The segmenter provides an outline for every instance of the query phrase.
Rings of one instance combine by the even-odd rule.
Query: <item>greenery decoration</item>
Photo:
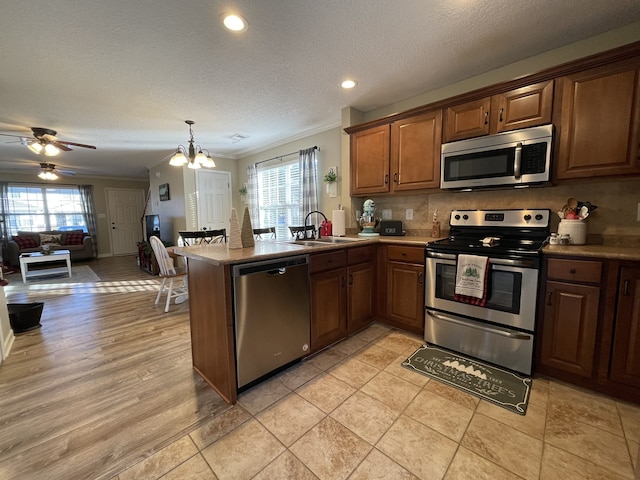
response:
[[[333,183],[337,181],[337,174],[332,170],[330,170],[324,177],[324,181],[327,183]]]

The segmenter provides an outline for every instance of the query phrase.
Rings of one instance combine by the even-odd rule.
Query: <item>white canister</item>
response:
[[[568,234],[570,238],[570,244],[580,245],[584,245],[586,242],[587,226],[585,221],[577,219],[574,220],[564,219],[560,221],[558,229],[558,235]]]

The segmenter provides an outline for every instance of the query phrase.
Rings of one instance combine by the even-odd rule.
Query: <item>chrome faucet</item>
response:
[[[323,217],[325,222],[328,222],[328,220],[324,213],[320,212],[322,211],[312,211],[307,214],[305,218],[304,223],[305,230],[306,232],[307,222],[310,216],[315,213],[315,214],[319,214]],[[319,226],[316,232],[315,227],[313,231],[314,238],[318,238],[317,239],[321,238],[321,229]]]

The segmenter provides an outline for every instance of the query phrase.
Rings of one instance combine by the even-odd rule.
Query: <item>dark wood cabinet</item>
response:
[[[369,325],[373,320],[373,308],[375,264],[375,246],[370,245],[310,255],[311,310],[311,353],[316,352]]]
[[[377,193],[389,193],[390,141],[390,125],[387,124],[355,133],[350,137],[351,149],[351,195],[367,195]]]
[[[640,267],[622,267],[620,277],[613,344],[610,373],[611,380],[635,387],[640,388]]]
[[[578,285],[552,281],[547,281],[545,294],[544,327],[542,341],[541,364],[557,368],[578,375],[589,377],[593,374],[600,289],[594,286]]]
[[[417,116],[405,118],[392,123],[356,132],[351,135],[351,194],[355,196],[382,193],[404,192],[435,188],[439,188],[441,142],[442,136],[442,113],[440,109]]]
[[[602,274],[602,262],[556,258],[549,258],[546,263],[546,274],[547,278],[544,295],[543,325],[541,343],[540,365],[557,369],[565,372],[591,378],[594,372],[595,364],[596,336],[599,320],[600,282]]]
[[[553,80],[550,80],[516,89],[484,98],[448,107],[445,112],[444,142],[448,142],[523,128],[547,124],[552,122],[553,92]]]
[[[536,373],[545,375],[631,401],[640,402],[640,263],[607,259],[585,259],[573,257],[550,256],[545,261],[544,295],[540,297]]]
[[[384,272],[384,277],[379,284],[386,293],[384,300],[384,321],[388,324],[419,335],[424,335],[424,248],[399,245],[389,245],[382,248],[382,256],[383,260],[381,268]]]
[[[557,153],[555,157],[556,170],[556,180],[574,179],[640,174],[640,61],[638,58],[582,71],[561,77],[557,80],[554,122],[556,126]]]
[[[442,113],[440,109],[426,114],[397,121],[391,125],[391,191],[396,192],[435,188],[439,188],[440,180],[440,160],[442,137]]]
[[[347,302],[346,277],[346,254],[344,250],[310,255],[311,323],[311,353],[316,352],[347,336],[348,332],[347,325],[347,312],[346,308]]]

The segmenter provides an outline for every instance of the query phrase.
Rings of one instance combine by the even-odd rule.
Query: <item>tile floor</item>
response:
[[[119,475],[117,480],[170,479],[359,479],[499,479],[633,479],[638,456],[640,436],[640,405],[625,403],[549,379],[535,378],[526,417],[520,416],[401,367],[401,363],[423,342],[420,338],[375,323],[369,328],[240,395],[237,405],[211,421]]]

